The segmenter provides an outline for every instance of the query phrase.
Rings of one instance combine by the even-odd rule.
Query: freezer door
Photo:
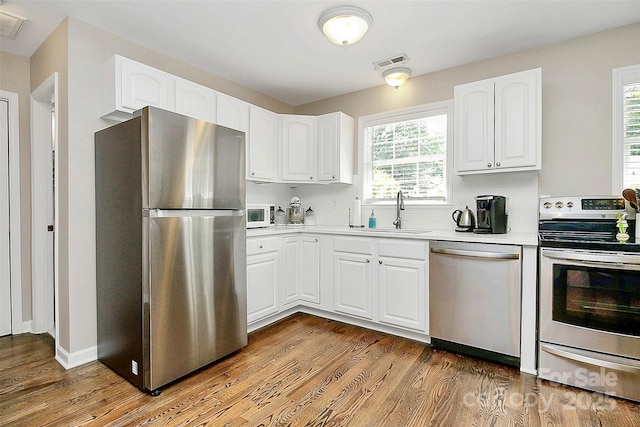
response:
[[[245,199],[245,133],[153,107],[148,107],[142,110],[143,175],[143,204],[144,208],[177,209],[244,209]]]
[[[247,344],[246,279],[246,232],[243,211],[199,212],[172,212],[152,210],[145,220],[148,232],[147,244],[145,250],[149,263],[143,286],[144,299],[145,389],[154,390],[242,347]]]

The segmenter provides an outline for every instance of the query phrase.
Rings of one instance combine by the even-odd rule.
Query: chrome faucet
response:
[[[405,209],[404,206],[404,200],[402,191],[401,190],[397,192],[396,207],[396,218],[393,222],[393,226],[394,225],[396,229],[401,229],[402,222],[401,215],[401,211]]]

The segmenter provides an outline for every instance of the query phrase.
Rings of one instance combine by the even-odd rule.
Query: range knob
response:
[[[563,207],[563,203],[561,201],[557,201],[555,204],[555,207],[559,209],[561,209]]]
[[[569,208],[573,208],[574,205],[573,202],[570,201],[566,203],[566,207]]]
[[[552,203],[548,201],[546,201],[545,203],[544,201],[543,207],[546,209],[550,209],[552,207]]]

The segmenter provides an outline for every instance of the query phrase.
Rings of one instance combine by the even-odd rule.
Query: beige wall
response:
[[[612,186],[612,129],[611,125],[612,109],[612,69],[640,63],[640,23],[567,41],[411,78],[406,85],[396,90],[385,85],[296,107],[296,114],[319,114],[339,110],[355,117],[453,98],[453,86],[460,84],[538,67],[542,68],[543,123],[543,168],[539,175],[539,189],[541,194],[559,195],[574,194],[610,194]],[[503,179],[510,179],[507,173]]]
[[[22,303],[22,317],[24,322],[32,319],[31,308],[31,257],[30,248],[31,230],[30,226],[31,220],[30,214],[31,208],[30,175],[31,171],[30,162],[30,62],[29,58],[24,57],[0,51],[0,89],[18,94],[19,104],[19,125],[20,190],[21,251]]]

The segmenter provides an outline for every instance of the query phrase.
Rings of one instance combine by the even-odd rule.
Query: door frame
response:
[[[49,168],[51,152],[50,148],[52,139],[58,142],[58,73],[54,73],[31,93],[31,191],[32,213],[32,332],[36,333],[49,332],[58,341],[59,308],[58,297],[58,260],[59,237],[58,190],[54,194],[54,239],[53,258],[49,250],[47,226],[49,222],[47,216],[47,192],[52,190],[46,187],[52,170]],[[54,183],[59,186],[59,150],[56,150],[54,166]],[[51,122],[52,104],[53,102],[56,119],[53,128]],[[53,266],[53,277],[51,277],[51,262]],[[54,283],[51,287],[51,279]]]
[[[9,205],[10,227],[10,278],[11,300],[11,326],[12,334],[19,334],[23,332],[22,308],[22,281],[21,226],[20,167],[19,109],[19,97],[17,93],[0,90],[0,97],[8,102],[9,159]]]

